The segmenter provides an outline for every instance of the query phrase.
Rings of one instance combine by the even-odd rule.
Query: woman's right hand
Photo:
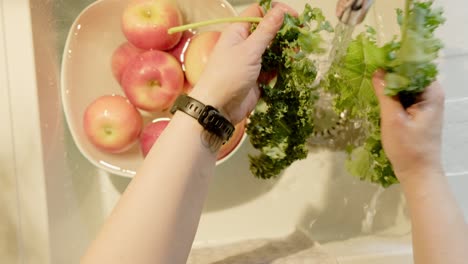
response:
[[[441,87],[438,83],[434,83],[427,88],[418,98],[415,104],[405,109],[400,101],[397,97],[390,97],[384,94],[385,83],[384,79],[385,75],[384,71],[379,71],[374,74],[373,82],[376,94],[379,100],[381,111],[381,120],[382,138],[384,150],[392,164],[397,177],[402,184],[414,175],[433,175],[433,171],[442,172],[441,153],[441,138],[443,122],[444,108],[444,93]]]
[[[251,23],[233,23],[225,29],[211,54],[205,69],[199,81],[190,95],[206,104],[209,104],[217,108],[228,117],[232,123],[236,124],[250,114],[256,105],[260,96],[260,90],[257,82],[261,69],[262,56],[263,54],[282,26],[285,14],[297,15],[297,12],[287,5],[280,3],[274,3],[272,8],[263,18],[255,30],[251,33]],[[262,8],[256,3],[249,6],[241,15],[245,17],[263,17]]]

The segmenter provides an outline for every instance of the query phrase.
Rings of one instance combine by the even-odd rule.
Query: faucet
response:
[[[336,11],[337,16],[341,22],[347,25],[354,26],[361,23],[365,18],[368,12],[374,1],[372,0],[338,0]]]

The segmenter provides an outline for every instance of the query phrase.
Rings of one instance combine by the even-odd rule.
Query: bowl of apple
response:
[[[224,0],[101,0],[90,5],[80,13],[70,29],[64,50],[61,75],[62,101],[66,119],[73,139],[80,152],[92,163],[98,167],[114,174],[129,177],[133,177],[149,151],[172,117],[168,110],[180,94],[189,92],[197,82],[209,57],[211,50],[216,43],[224,26],[220,24],[168,35],[168,29],[186,24],[209,20],[237,16],[234,8]],[[222,148],[218,157],[218,165],[229,159],[245,140],[245,122],[241,122],[236,128],[234,136]]]

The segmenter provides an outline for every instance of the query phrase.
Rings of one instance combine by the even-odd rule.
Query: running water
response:
[[[339,62],[339,60],[345,56],[347,51],[348,47],[352,40],[352,35],[354,31],[355,26],[346,25],[346,24],[339,22],[333,31],[335,31],[334,36],[330,43],[330,51],[327,58],[326,58],[320,62],[318,74],[313,86],[317,86],[327,74],[332,65]]]
[[[329,61],[332,66],[335,62],[339,62],[340,59],[346,55],[346,50],[347,52],[348,47],[352,40],[352,35],[354,31],[355,27],[356,26],[347,25],[339,22],[335,29],[335,35],[333,40],[332,41],[332,48],[329,55]]]
[[[385,190],[384,188],[380,186],[376,192],[374,194],[371,199],[370,203],[364,207],[365,217],[362,222],[361,225],[361,232],[365,234],[369,234],[372,232],[373,228],[374,221],[377,210],[377,204],[378,200],[384,191]]]
[[[314,120],[315,126],[315,131],[311,141],[309,143],[313,145],[326,145],[333,146],[342,144],[337,142],[338,134],[346,129],[345,124],[345,113],[338,114],[333,110],[332,97],[322,90],[320,95],[319,100],[316,104],[316,108]],[[355,27],[339,22],[335,28],[335,33],[333,38],[330,42],[330,50],[326,58],[321,58],[320,61],[319,68],[316,80],[312,86],[317,87],[328,74],[332,66],[339,62],[346,54],[348,47],[352,40],[352,35]],[[340,142],[344,140],[338,140]]]

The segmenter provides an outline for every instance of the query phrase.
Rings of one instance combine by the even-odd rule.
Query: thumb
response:
[[[267,47],[274,38],[281,27],[284,19],[284,14],[288,11],[280,5],[276,5],[273,9],[270,10],[259,24],[256,29],[249,37],[246,41],[246,45],[256,53],[259,54],[263,54]]]
[[[373,82],[374,90],[379,102],[380,106],[382,119],[387,119],[383,117],[390,116],[406,116],[407,114],[403,106],[400,101],[397,97],[391,97],[386,95],[384,91],[385,89],[385,73],[383,70],[379,70],[374,73],[372,81]]]

